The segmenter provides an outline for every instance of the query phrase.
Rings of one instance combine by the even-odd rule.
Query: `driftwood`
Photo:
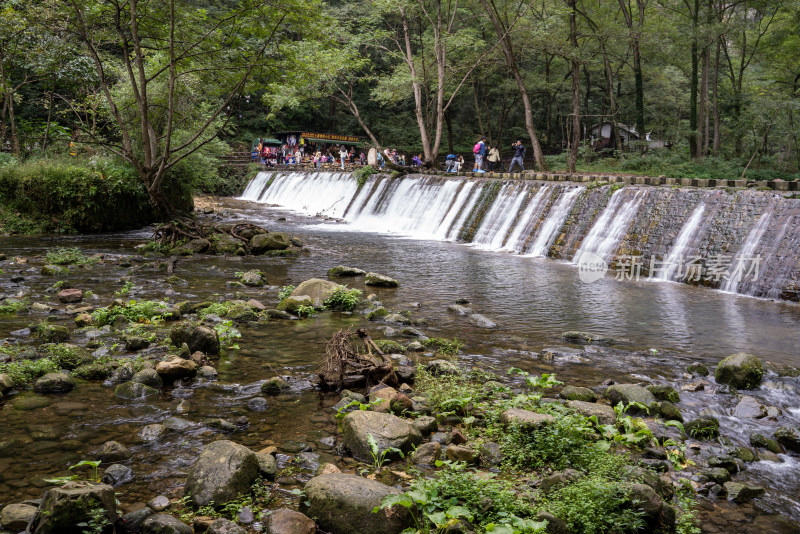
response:
[[[241,234],[246,230],[251,230],[250,234],[257,233],[267,233],[266,229],[251,223],[239,223],[231,227],[225,227],[206,223],[202,223],[195,219],[186,217],[174,220],[160,225],[153,231],[152,240],[162,245],[173,247],[180,241],[191,241],[197,239],[208,239],[215,234],[227,234],[245,243],[249,242],[249,238]]]
[[[375,343],[365,329],[357,329],[348,328],[339,331],[329,340],[319,374],[321,388],[328,390],[340,391],[344,388],[363,388],[367,391],[371,386],[381,383],[396,387],[398,383],[393,367],[392,361]],[[366,350],[366,354],[360,351],[356,343],[357,339],[361,341]]]

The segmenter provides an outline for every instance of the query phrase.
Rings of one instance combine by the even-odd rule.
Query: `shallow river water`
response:
[[[351,286],[376,295],[388,309],[406,309],[427,322],[426,335],[464,340],[464,361],[503,372],[512,365],[533,372],[554,372],[574,385],[595,386],[609,378],[618,381],[668,381],[678,389],[687,363],[701,361],[711,366],[732,352],[751,352],[778,367],[800,367],[800,305],[760,300],[675,283],[625,282],[608,278],[589,284],[580,282],[575,267],[547,260],[479,250],[453,243],[421,241],[396,236],[350,231],[343,224],[317,220],[250,203],[227,199],[217,202],[231,216],[303,237],[307,251],[295,258],[221,258],[198,256],[179,259],[174,273],[187,283],[169,285],[150,259],[123,270],[112,259],[135,254],[134,247],[149,237],[147,232],[81,237],[37,238],[0,237],[0,253],[28,258],[29,264],[0,263],[0,294],[13,295],[22,292],[34,302],[42,302],[55,279],[39,275],[43,259],[36,259],[52,247],[77,246],[87,253],[105,253],[110,263],[72,270],[67,278],[74,287],[95,292],[90,304],[107,305],[121,286],[120,275],[130,275],[135,290],[126,298],[168,298],[172,301],[213,299],[216,294],[232,299],[235,290],[225,288],[239,270],[261,269],[271,287],[242,291],[272,307],[277,301],[278,287],[325,275],[328,269],[341,263],[389,275],[401,282],[397,290],[376,290],[364,287],[362,278],[347,282]],[[310,384],[327,339],[341,327],[365,322],[359,315],[323,314],[309,320],[276,322],[241,329],[240,351],[229,351],[217,365],[220,380],[167,389],[156,402],[132,403],[114,398],[113,389],[98,382],[84,382],[67,395],[48,397],[49,404],[30,411],[19,410],[8,398],[0,408],[0,442],[14,441],[14,448],[0,451],[0,505],[40,497],[48,477],[67,475],[66,467],[89,457],[103,442],[114,439],[132,448],[136,480],[118,490],[124,506],[160,494],[180,496],[186,471],[202,447],[219,435],[199,422],[210,416],[234,420],[245,415],[250,423],[232,438],[256,450],[273,442],[280,447],[279,465],[299,465],[292,480],[282,480],[285,490],[307,478],[319,461],[338,461],[327,438],[338,435],[330,407],[339,399],[318,393]],[[782,463],[758,462],[736,477],[766,486],[768,494],[754,504],[739,506],[724,501],[702,502],[704,532],[800,532],[800,464],[795,457],[781,455]],[[778,421],[741,421],[729,415],[737,400],[732,395],[716,394],[716,385],[696,393],[682,392],[679,406],[688,420],[705,409],[720,417],[722,433],[739,445],[746,445],[750,431],[769,434],[780,425],[800,422],[800,380],[769,371],[765,383],[752,395],[784,412]],[[581,330],[629,340],[619,348],[587,349],[585,360],[545,363],[535,357],[542,348],[565,345],[559,335],[566,330]],[[135,434],[142,426],[176,415],[180,401],[188,400],[188,413],[180,414],[193,425],[155,442],[140,443]],[[248,411],[247,400],[260,394],[259,385],[275,373],[294,377],[291,390],[271,399],[265,412]],[[445,308],[463,296],[473,309],[498,323],[497,329],[481,329]],[[0,339],[49,315],[40,313],[0,318]],[[71,317],[50,313],[50,321],[67,324]],[[123,357],[125,350],[102,344],[101,348]],[[375,337],[381,337],[376,325],[369,325]],[[21,275],[25,280],[10,282],[13,275]],[[78,338],[71,341],[83,345],[89,340]]]

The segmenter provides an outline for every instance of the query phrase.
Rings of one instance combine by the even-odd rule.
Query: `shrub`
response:
[[[81,250],[77,248],[59,248],[46,252],[46,260],[48,264],[57,265],[70,265],[93,264],[97,262],[97,258],[92,258],[85,256]]]
[[[132,300],[124,306],[114,306],[107,308],[101,308],[92,313],[92,319],[95,325],[99,327],[113,323],[116,318],[122,316],[133,322],[139,322],[144,323],[153,322],[157,322],[173,315],[173,311],[166,302],[160,301],[136,301]]]
[[[358,305],[362,292],[357,289],[348,289],[345,287],[340,287],[335,289],[328,299],[324,300],[324,305],[329,308],[334,310],[351,311]]]
[[[18,387],[34,381],[45,374],[59,371],[59,366],[49,358],[41,358],[34,360],[20,360],[7,363],[0,363],[0,373],[4,373],[9,375],[14,383],[14,385]]]
[[[444,338],[430,338],[423,343],[425,347],[434,351],[435,353],[445,355],[454,355],[458,353],[463,344],[462,342],[455,338],[451,340]]]
[[[8,315],[15,314],[27,308],[26,302],[20,300],[12,299],[3,301],[0,305],[0,315]]]

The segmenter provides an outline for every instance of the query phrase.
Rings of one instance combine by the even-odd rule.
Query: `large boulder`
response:
[[[152,388],[158,388],[162,387],[163,383],[162,379],[159,374],[155,369],[147,368],[141,370],[134,374],[131,380],[133,382],[143,384]]]
[[[114,396],[127,400],[138,400],[159,396],[159,390],[141,383],[129,381],[118,385],[114,391]]]
[[[265,522],[267,534],[314,534],[316,530],[315,522],[305,515],[299,512],[290,509],[282,508],[272,512]]]
[[[597,395],[591,390],[584,387],[566,386],[560,391],[560,396],[565,399],[570,400],[593,403],[597,401]]]
[[[411,524],[411,517],[407,510],[398,506],[387,509],[380,509],[374,514],[373,509],[380,506],[385,496],[399,494],[400,491],[376,481],[349,474],[336,473],[317,476],[308,481],[304,489],[306,500],[301,506],[301,511],[310,517],[314,517],[322,529],[338,534],[398,534]]]
[[[775,431],[774,436],[777,441],[787,449],[794,452],[800,453],[800,427],[787,425],[779,428]]]
[[[296,315],[301,306],[308,307],[314,307],[314,301],[310,296],[304,295],[292,296],[290,295],[282,300],[277,307],[277,311]]]
[[[7,374],[0,374],[0,394],[3,394],[12,389],[14,384],[12,378]]]
[[[181,347],[183,343],[186,343],[191,353],[199,351],[207,355],[215,355],[219,354],[220,348],[219,336],[214,329],[203,325],[194,326],[183,324],[177,324],[171,329],[170,338],[173,344],[177,347]]]
[[[738,389],[755,389],[759,384],[763,376],[763,367],[761,361],[756,356],[746,353],[736,353],[725,358],[718,363],[715,373],[715,378],[718,383],[727,384]]]
[[[58,292],[57,297],[61,303],[76,303],[80,302],[83,298],[83,292],[78,289],[71,289],[64,289]]]
[[[227,519],[221,518],[216,520],[211,524],[206,532],[208,534],[247,534],[247,530],[239,526],[235,523]]]
[[[199,507],[208,505],[212,502],[216,505],[221,505],[235,499],[249,491],[252,483],[257,477],[259,473],[259,464],[255,453],[246,447],[227,440],[219,440],[206,446],[188,475],[184,490],[186,496],[190,497],[194,506]]]
[[[116,487],[126,484],[134,480],[135,475],[132,469],[127,466],[119,464],[113,464],[106,469],[101,480],[104,483]]]
[[[629,406],[628,411],[632,413],[647,413],[648,409],[650,415],[656,415],[658,412],[658,405],[656,397],[647,389],[636,384],[617,384],[609,386],[605,391],[604,395],[611,403],[614,406],[621,402],[627,405],[634,403],[638,403],[646,407],[647,411],[637,406]]]
[[[132,452],[124,445],[116,441],[107,441],[99,448],[96,454],[97,458],[104,462],[115,462],[127,460],[132,457]]]
[[[346,415],[342,421],[343,438],[345,447],[351,451],[354,457],[371,462],[372,458],[369,442],[370,434],[375,440],[380,452],[393,448],[399,449],[404,453],[409,452],[413,446],[421,444],[422,436],[419,430],[406,420],[391,414],[359,410]],[[386,457],[398,457],[397,453],[389,452]]]
[[[580,414],[588,418],[589,417],[596,416],[600,425],[615,424],[616,420],[616,413],[613,408],[607,405],[595,403],[576,400],[569,400],[566,405]]]
[[[738,503],[742,503],[764,495],[765,491],[764,487],[748,484],[729,481],[724,483],[724,487],[727,494],[728,499]]]
[[[366,274],[365,279],[365,285],[370,286],[391,288],[395,288],[399,285],[398,281],[388,276],[372,272]]]
[[[193,534],[194,530],[189,526],[169,514],[159,514],[150,515],[142,524],[142,534]]]
[[[48,373],[36,380],[34,387],[35,392],[44,394],[61,393],[66,393],[72,390],[76,384],[76,380],[71,376],[65,373],[59,372],[54,373]]]
[[[86,531],[78,524],[97,519],[98,510],[110,526],[116,518],[116,501],[113,487],[107,484],[91,485],[84,483],[68,483],[64,487],[54,488],[47,491],[42,498],[42,502],[31,523],[30,534],[82,534]]]
[[[0,524],[3,528],[14,531],[19,532],[26,529],[31,519],[36,515],[37,507],[24,504],[11,504],[4,507],[0,513]]]
[[[745,395],[740,400],[734,409],[733,414],[734,416],[742,418],[751,418],[756,419],[765,417],[767,414],[767,408],[763,405],[754,397]]]
[[[197,376],[198,363],[191,360],[187,360],[176,356],[167,361],[162,361],[157,364],[155,370],[158,375],[166,382],[172,382],[177,379]]]
[[[264,234],[259,234],[252,237],[250,241],[250,250],[252,254],[262,254],[269,251],[278,250],[286,250],[291,244],[291,240],[287,234],[279,232],[272,232]]]
[[[504,411],[500,416],[500,422],[507,425],[515,425],[520,427],[525,430],[534,430],[548,424],[555,422],[555,418],[551,415],[538,413],[527,410],[516,408],[511,408]]]
[[[328,276],[349,277],[362,276],[366,274],[366,271],[357,268],[340,265],[332,268],[327,272]]]
[[[312,301],[314,307],[322,307],[324,302],[331,296],[336,289],[345,288],[342,285],[326,280],[314,278],[303,282],[293,290],[290,296],[297,298],[300,296],[308,296]]]

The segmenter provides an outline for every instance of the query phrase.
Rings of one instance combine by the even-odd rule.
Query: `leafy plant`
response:
[[[46,260],[48,264],[57,265],[73,265],[94,264],[98,262],[97,257],[87,257],[79,248],[60,248],[46,252]]]
[[[296,286],[292,285],[284,285],[286,286],[282,286],[278,293],[278,297],[281,301],[285,299],[290,296],[292,292],[296,289]]]
[[[452,356],[458,353],[463,345],[464,344],[455,337],[451,340],[444,338],[429,338],[423,343],[425,347],[431,349],[438,354]]]
[[[316,315],[316,309],[312,306],[305,305],[301,305],[297,307],[296,313],[299,317],[303,317],[307,318],[312,317]]]
[[[380,471],[384,464],[388,462],[387,456],[391,453],[397,453],[402,459],[404,456],[403,452],[399,449],[394,447],[389,447],[383,450],[381,450],[373,435],[371,433],[367,435],[368,442],[370,449],[370,453],[373,460],[373,467],[375,471]]]
[[[114,292],[114,296],[120,297],[127,296],[135,287],[132,281],[128,280],[124,282],[124,283],[122,288]]]
[[[328,309],[347,311],[352,311],[358,304],[362,292],[357,289],[348,289],[345,287],[337,287],[332,293],[324,302],[324,304]]]
[[[232,320],[227,320],[216,324],[214,328],[219,337],[220,343],[234,350],[238,350],[239,346],[233,341],[236,339],[241,338],[241,334],[239,330],[234,327]]]
[[[100,308],[92,313],[92,317],[93,323],[99,327],[113,323],[116,318],[122,316],[135,323],[157,323],[168,317],[171,317],[174,313],[167,302],[161,301],[138,301],[132,300],[123,306],[113,306],[106,308]]]
[[[8,299],[3,301],[0,305],[0,315],[8,315],[15,314],[27,308],[25,301],[14,299]]]
[[[49,358],[39,358],[41,359],[31,360],[26,359],[4,363],[0,363],[0,373],[8,374],[16,387],[30,383],[42,376],[48,373],[58,372],[60,368],[54,361]]]
[[[370,165],[366,165],[352,173],[352,177],[356,179],[358,186],[359,190],[365,185],[369,177],[373,174],[379,171]]]
[[[76,523],[76,526],[81,528],[82,534],[101,534],[106,531],[107,527],[111,526],[111,523],[108,518],[106,509],[99,503],[97,503],[89,509],[89,517],[87,521]]]
[[[206,317],[209,315],[215,315],[219,317],[224,317],[230,312],[230,307],[227,303],[223,302],[214,303],[202,309],[198,310],[197,314],[201,319]]]

